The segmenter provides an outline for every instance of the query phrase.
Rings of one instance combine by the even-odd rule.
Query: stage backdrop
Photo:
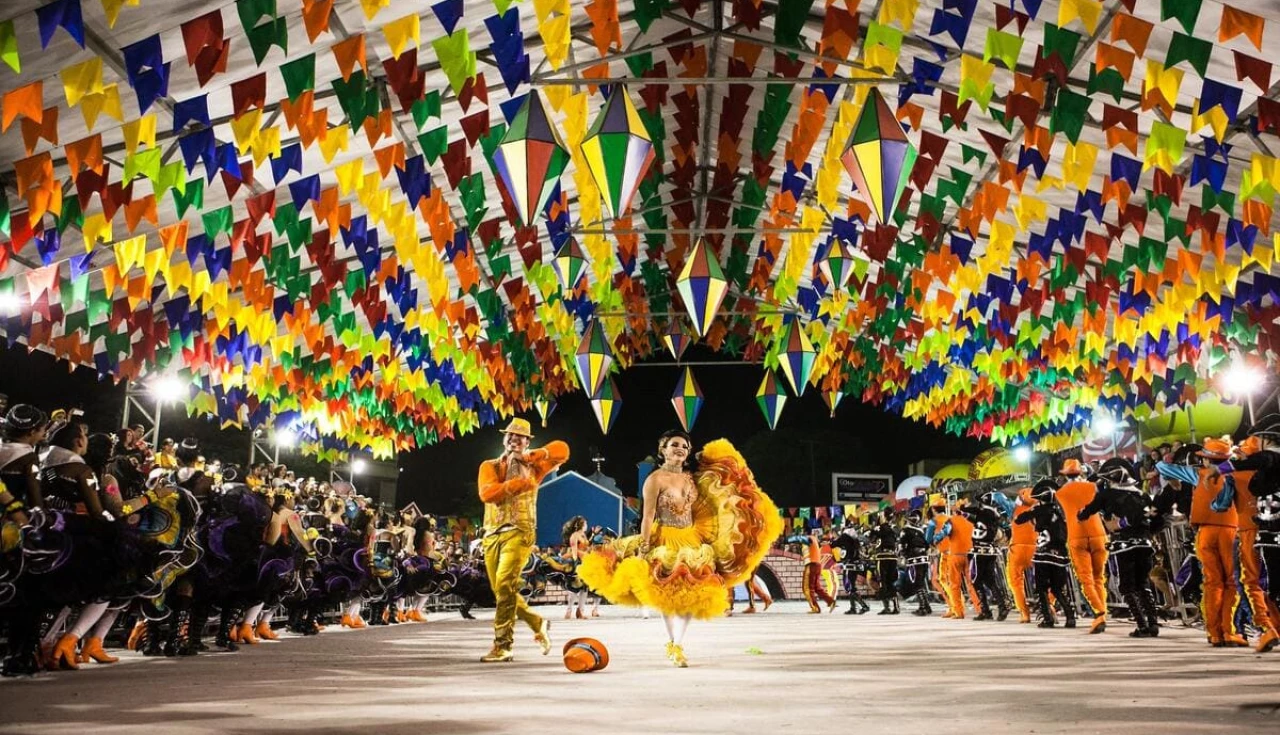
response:
[[[563,524],[575,515],[583,515],[587,520],[588,526],[600,525],[618,532],[622,531],[624,502],[621,494],[573,471],[567,471],[544,482],[539,491],[537,510],[538,517],[537,543],[540,548],[562,545],[561,533]]]

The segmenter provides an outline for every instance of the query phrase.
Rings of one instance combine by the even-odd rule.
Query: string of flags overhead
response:
[[[322,458],[359,448],[381,455],[458,436],[532,409],[546,422],[561,394],[583,389],[606,433],[620,414],[617,373],[666,349],[678,364],[692,343],[764,368],[756,401],[773,429],[788,398],[815,387],[833,415],[845,396],[963,435],[1053,449],[1080,441],[1095,411],[1140,416],[1196,402],[1222,365],[1240,358],[1273,367],[1280,347],[1275,199],[1280,183],[1280,109],[1267,50],[1280,44],[1268,10],[1200,0],[1027,0],[860,3],[856,0],[694,0],[639,2],[621,12],[617,0],[402,4],[383,0],[241,0],[213,9],[160,0],[56,0],[0,20],[0,329],[6,338],[122,381],[176,374],[188,384],[187,409],[235,425],[291,427]],[[692,370],[682,367],[671,399],[679,421],[692,428],[704,399]]]

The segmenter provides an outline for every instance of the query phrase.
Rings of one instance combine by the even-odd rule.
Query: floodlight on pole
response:
[[[1266,382],[1266,376],[1263,371],[1241,359],[1237,358],[1219,378],[1219,386],[1227,395],[1244,397],[1251,425],[1255,420],[1253,401],[1254,394],[1260,391]]]
[[[1030,461],[1032,454],[1031,449],[1025,445],[1016,447],[1013,451],[1013,455],[1016,460],[1025,464]]]
[[[186,397],[188,385],[175,376],[164,376],[151,383],[150,390],[154,398],[160,403],[180,401]]]
[[[352,475],[363,474],[367,468],[367,462],[361,458],[357,458],[350,462],[350,470]]]
[[[288,429],[275,432],[273,439],[275,445],[281,448],[290,449],[296,446],[298,442],[298,436],[296,432]]]
[[[1118,428],[1117,422],[1108,414],[1099,414],[1093,420],[1091,424],[1091,430],[1095,436],[1110,436],[1114,435]]]
[[[1265,375],[1255,367],[1242,361],[1238,360],[1233,362],[1227,370],[1221,375],[1220,384],[1224,391],[1233,395],[1251,395],[1259,390],[1265,382]]]

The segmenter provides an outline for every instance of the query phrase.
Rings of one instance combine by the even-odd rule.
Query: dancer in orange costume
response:
[[[827,591],[822,579],[823,561],[823,555],[818,539],[818,531],[810,535],[803,580],[803,591],[810,608],[809,613],[820,613],[819,600],[827,603],[829,612],[833,611],[836,605],[836,600]]]
[[[1081,589],[1094,614],[1089,633],[1095,635],[1106,630],[1107,609],[1106,568],[1108,559],[1106,530],[1100,517],[1094,515],[1082,522],[1078,518],[1080,511],[1093,501],[1097,493],[1097,485],[1083,478],[1084,468],[1079,460],[1067,458],[1060,473],[1067,480],[1054,496],[1062,507],[1066,519],[1069,555]]]
[[[940,562],[940,580],[944,588],[949,608],[948,613],[943,616],[958,619],[965,619],[964,594],[964,583],[968,578],[969,554],[972,549],[972,523],[958,514],[949,516],[935,507],[935,516],[926,534],[927,540],[938,546],[941,555]]]
[[[1229,459],[1232,447],[1226,439],[1206,439],[1199,455],[1203,466],[1196,468],[1162,462],[1157,463],[1156,468],[1161,477],[1193,485],[1190,521],[1195,533],[1196,556],[1200,563],[1203,577],[1202,612],[1210,645],[1216,647],[1233,646],[1248,647],[1248,641],[1235,631],[1234,620],[1237,596],[1234,550],[1238,526],[1238,515],[1234,505],[1229,505],[1222,511],[1214,510],[1211,505],[1223,488],[1224,481],[1216,465]]]
[[[1242,581],[1254,612],[1255,622],[1263,631],[1256,649],[1260,654],[1269,651],[1280,641],[1276,628],[1280,623],[1280,610],[1276,607],[1280,598],[1280,580],[1280,563],[1280,467],[1280,415],[1270,414],[1257,422],[1250,430],[1250,436],[1241,444],[1239,457],[1218,466],[1219,472],[1224,473],[1224,489],[1212,506],[1216,510],[1234,500],[1240,523]],[[1263,600],[1258,599],[1260,566],[1268,571],[1269,588]],[[1246,517],[1251,528],[1246,534]]]
[[[1240,569],[1240,581],[1251,610],[1254,624],[1261,632],[1256,651],[1268,652],[1280,642],[1280,633],[1276,630],[1280,622],[1280,613],[1262,586],[1262,558],[1256,546],[1258,526],[1254,516],[1258,509],[1257,497],[1253,492],[1253,481],[1257,470],[1234,471],[1236,492],[1232,500],[1237,513]],[[1262,446],[1258,436],[1250,436],[1239,445],[1238,450],[1241,460],[1245,460],[1261,451]],[[1248,466],[1247,461],[1240,461],[1242,465]]]
[[[494,625],[495,637],[493,649],[480,660],[486,663],[511,661],[516,618],[525,622],[535,633],[535,639],[545,656],[551,648],[549,634],[550,622],[533,612],[520,594],[523,569],[534,545],[536,530],[536,504],[539,484],[544,477],[569,458],[569,448],[563,441],[554,441],[539,449],[528,450],[532,434],[528,421],[516,418],[502,431],[504,452],[499,458],[482,462],[478,476],[479,496],[485,504],[483,548],[486,570],[496,601]]]
[[[1032,524],[1017,522],[1018,517],[1029,511],[1034,502],[1031,498],[1031,487],[1021,489],[1012,515],[1006,572],[1006,580],[1013,594],[1015,603],[1020,615],[1019,623],[1031,623],[1031,618],[1026,596],[1026,574],[1032,567],[1037,538],[1035,529]]]

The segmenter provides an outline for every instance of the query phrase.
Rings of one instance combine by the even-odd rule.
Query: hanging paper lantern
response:
[[[693,326],[699,337],[705,336],[727,294],[728,284],[714,253],[706,245],[704,241],[699,240],[685,264],[677,280],[677,288],[690,315]]]
[[[756,399],[771,430],[776,429],[777,422],[787,399],[787,394],[785,388],[777,379],[774,371],[767,371],[761,384],[756,393]]]
[[[653,145],[646,128],[625,91],[624,85],[616,85],[582,142],[581,147],[588,169],[601,193],[611,217],[617,218],[629,211],[631,203],[640,183],[655,158]]]
[[[686,367],[678,381],[671,400],[682,426],[686,432],[691,431],[703,403],[703,394],[692,373],[690,368]]]
[[[841,159],[857,187],[857,196],[868,205],[879,222],[887,223],[895,210],[910,175],[918,154],[878,89],[873,87],[855,125],[851,136]]]
[[[593,320],[588,326],[577,349],[576,357],[578,370],[583,390],[590,395],[597,395],[614,360],[612,351],[598,321]]]
[[[569,291],[574,289],[582,275],[586,264],[586,259],[575,238],[571,237],[560,246],[553,259],[553,267],[564,290]]]
[[[679,361],[687,348],[692,341],[680,322],[673,318],[670,322],[667,329],[663,335],[663,340],[665,345],[676,361]]]
[[[797,396],[802,396],[809,379],[815,359],[815,352],[798,319],[793,319],[790,323],[783,342],[783,351],[779,356],[780,367]]]
[[[845,394],[840,390],[828,390],[823,392],[822,395],[824,401],[828,407],[830,412],[830,417],[834,418],[835,413],[838,406]]]
[[[555,411],[557,404],[554,399],[539,399],[535,401],[535,407],[541,419],[541,426],[546,429],[548,419]]]
[[[843,291],[854,271],[856,260],[844,241],[833,238],[826,256],[819,264],[820,270],[833,291]]]
[[[611,377],[606,379],[599,392],[590,399],[591,405],[601,429],[604,434],[608,434],[615,422],[622,406],[622,401],[615,381]]]
[[[569,162],[569,154],[562,142],[545,103],[535,89],[528,94],[493,155],[494,168],[514,203],[521,225],[533,225],[538,215],[544,208],[552,190]]]

